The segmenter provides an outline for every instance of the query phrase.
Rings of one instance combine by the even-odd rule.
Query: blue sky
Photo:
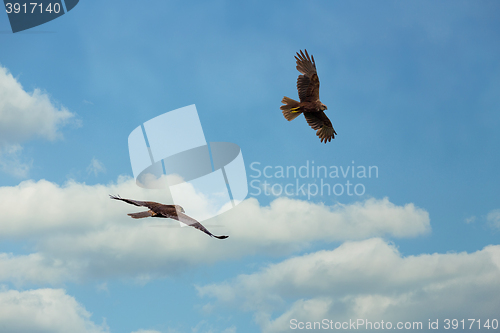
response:
[[[500,266],[499,137],[500,113],[500,4],[496,1],[325,1],[249,2],[91,1],[82,0],[71,12],[41,26],[12,35],[6,13],[0,16],[0,222],[0,325],[13,332],[121,332],[135,333],[222,332],[289,332],[291,319],[310,323],[326,318],[341,322],[359,318],[397,322],[436,320],[469,318],[498,319]],[[212,232],[231,236],[222,242],[191,228],[149,228],[158,221],[135,221],[126,216],[136,208],[108,200],[109,192],[140,200],[162,200],[162,192],[138,188],[133,181],[127,143],[129,133],[144,122],[166,112],[195,103],[208,142],[236,142],[241,148],[249,180],[285,185],[297,179],[255,177],[251,164],[262,170],[266,166],[302,166],[308,163],[330,167],[377,166],[379,177],[322,179],[330,184],[363,183],[364,195],[251,195],[237,207],[213,220],[222,226]],[[314,55],[321,84],[320,97],[339,136],[323,145],[302,117],[287,123],[279,108],[283,96],[297,98],[294,53],[304,48]],[[300,179],[302,183],[317,184],[321,178]]]

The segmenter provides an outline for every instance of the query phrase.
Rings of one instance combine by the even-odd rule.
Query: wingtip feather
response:
[[[212,236],[218,239],[225,239],[229,237],[229,236],[222,235],[224,236],[218,236],[214,235]]]

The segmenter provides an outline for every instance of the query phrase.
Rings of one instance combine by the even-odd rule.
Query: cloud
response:
[[[90,164],[87,168],[87,173],[89,174],[93,173],[95,177],[96,176],[100,173],[105,173],[106,171],[106,169],[102,163],[94,157],[94,159],[93,157]]]
[[[234,326],[229,327],[224,329],[216,328],[210,323],[204,320],[200,322],[195,326],[191,328],[191,332],[194,333],[214,333],[218,332],[223,333],[236,333],[236,327]]]
[[[497,210],[493,210],[488,213],[487,218],[488,223],[492,228],[496,229],[500,229],[500,209],[495,209]]]
[[[91,314],[72,297],[66,294],[64,290],[60,289],[37,289],[28,291],[6,290],[0,291],[0,320],[2,331],[12,333],[20,332],[18,333],[30,332],[34,333],[43,332],[64,333],[68,332],[79,333],[101,333],[110,332],[106,324],[96,325],[91,319]]]
[[[91,186],[71,181],[62,186],[45,180],[36,182],[29,180],[12,187],[0,187],[0,210],[5,213],[2,217],[3,222],[0,226],[0,233],[2,238],[13,237],[28,237],[32,235],[42,235],[39,233],[58,232],[75,232],[94,229],[99,226],[103,226],[111,217],[117,217],[120,211],[119,207],[111,204],[111,200],[108,199],[108,193],[114,193],[119,186],[112,184],[108,186],[99,185]],[[127,186],[121,183],[123,191]],[[128,182],[129,188],[132,183]]]
[[[23,159],[21,155],[22,149],[21,143],[33,139],[44,139],[52,141],[62,137],[59,128],[71,122],[78,124],[75,119],[75,115],[62,106],[56,106],[50,99],[48,95],[39,89],[35,89],[32,93],[26,92],[18,81],[4,67],[0,66],[0,170],[17,178],[27,178],[33,163],[31,159]]]
[[[142,210],[138,207],[109,199],[108,194],[120,194],[124,197],[170,203],[164,191],[139,188],[131,178],[120,178],[118,182],[105,185],[88,185],[72,181],[61,186],[45,180],[21,182],[18,186],[0,187],[0,209],[2,216],[0,227],[0,237],[13,240],[30,240],[37,252],[26,255],[4,254],[0,259],[0,266],[16,268],[17,273],[0,273],[0,280],[16,283],[59,283],[63,281],[115,277],[132,277],[144,282],[152,278],[175,274],[189,267],[239,258],[243,256],[257,254],[283,255],[305,249],[314,241],[343,241],[349,239],[364,239],[375,236],[412,237],[428,232],[430,228],[428,213],[412,204],[397,207],[386,198],[380,200],[372,199],[348,205],[329,206],[285,198],[277,198],[268,206],[261,207],[255,198],[247,199],[234,209],[202,223],[215,234],[223,233],[231,236],[223,241],[213,239],[193,228],[179,228],[179,223],[168,219],[131,219],[125,214]],[[187,200],[204,201],[191,192]]]
[[[67,279],[71,279],[71,267],[60,260],[48,257],[46,255],[39,253],[34,253],[26,255],[15,255],[11,253],[0,253],[0,281],[9,281],[18,286],[29,283],[44,284],[54,284],[61,283]]]
[[[333,250],[325,250],[288,259],[268,266],[253,274],[241,275],[230,281],[197,287],[200,296],[215,297],[220,305],[240,306],[244,310],[254,312],[256,320],[263,332],[289,332],[291,319],[302,321],[320,321],[326,318],[339,322],[360,319],[373,321],[391,321],[395,324],[399,321],[422,321],[426,330],[429,319],[460,318],[473,318],[480,319],[495,318],[500,302],[497,296],[500,291],[500,246],[487,246],[483,250],[472,253],[425,254],[405,257],[400,254],[395,246],[378,238],[345,243]]]
[[[32,166],[33,162],[32,160],[26,161],[22,161],[21,153],[23,149],[21,145],[17,144],[4,144],[2,147],[0,144],[0,170],[17,178],[27,178],[30,170]]]
[[[474,223],[476,220],[476,216],[471,216],[467,218],[466,217],[465,222],[467,224]]]
[[[361,239],[376,236],[413,237],[430,232],[430,220],[427,212],[411,204],[403,206],[397,206],[390,202],[388,198],[380,199],[371,199],[347,205],[339,204],[328,206],[311,202],[280,197],[274,200],[269,207],[261,207],[256,199],[249,199],[238,213],[238,221],[244,226],[233,231],[239,236],[246,238],[259,238],[267,241],[278,242],[324,240],[337,241],[349,239]],[[226,215],[231,215],[232,210]]]
[[[18,81],[10,74],[6,68],[0,66],[0,144],[14,144],[23,142],[33,138],[43,138],[52,141],[62,136],[57,129],[74,119],[74,115],[65,108],[61,106],[55,106],[47,94],[36,89],[31,93],[26,92]]]
[[[209,324],[205,321],[201,321],[203,322],[199,323],[194,327],[192,327],[190,331],[193,333],[203,332],[210,333],[220,332],[221,333],[236,333],[236,327],[233,326],[225,329],[221,331],[215,329]],[[162,332],[155,330],[148,330],[140,329],[138,330],[130,333],[162,333]],[[177,329],[168,328],[166,332],[164,333],[178,333],[181,331],[175,330]]]

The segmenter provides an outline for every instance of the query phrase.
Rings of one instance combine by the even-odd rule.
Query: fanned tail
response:
[[[282,100],[283,105],[279,108],[281,109],[284,116],[289,122],[299,116],[302,112],[299,107],[300,103],[290,98],[285,96]]]

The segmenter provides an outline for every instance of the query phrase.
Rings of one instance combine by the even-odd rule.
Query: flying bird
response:
[[[310,57],[306,49],[304,54],[301,49],[295,57],[297,65],[296,68],[303,75],[299,75],[297,81],[297,88],[300,102],[285,96],[282,100],[283,105],[280,108],[285,118],[289,121],[293,120],[302,113],[305,117],[309,125],[315,130],[317,130],[316,134],[323,143],[329,142],[335,138],[336,133],[329,119],[324,112],[328,108],[319,100],[319,81],[313,56]]]
[[[212,237],[220,239],[228,238],[228,236],[218,236],[214,235],[210,232],[200,223],[196,220],[186,215],[184,210],[181,206],[177,205],[167,205],[155,202],[143,201],[139,201],[121,198],[122,197],[110,195],[110,199],[120,200],[133,205],[138,206],[143,206],[149,208],[149,210],[143,212],[127,214],[128,215],[135,219],[143,218],[148,217],[171,218],[179,221],[189,226],[191,226],[207,234]]]

